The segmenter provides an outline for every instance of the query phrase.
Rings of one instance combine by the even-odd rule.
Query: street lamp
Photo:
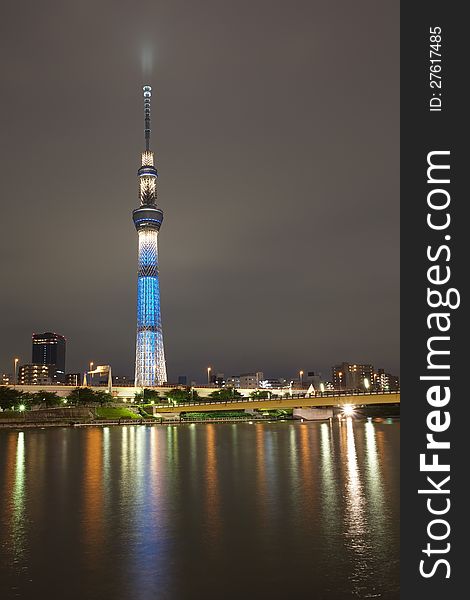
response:
[[[324,383],[320,383],[320,390],[322,394],[323,394],[325,390],[325,387]]]
[[[343,374],[340,370],[338,373],[339,381],[339,391],[341,391],[341,379]]]
[[[301,390],[303,387],[303,377],[304,371],[302,370],[299,371],[300,386]]]
[[[210,384],[210,377],[211,367],[209,367],[211,366],[207,367],[207,382],[209,386]]]
[[[368,378],[364,378],[364,388],[366,392],[368,391],[370,387],[370,383]]]
[[[14,385],[18,384],[17,383],[17,368],[19,360],[19,358],[14,358]]]

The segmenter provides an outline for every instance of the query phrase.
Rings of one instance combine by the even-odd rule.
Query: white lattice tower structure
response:
[[[163,219],[163,211],[157,207],[157,180],[158,174],[154,164],[154,155],[150,148],[150,106],[151,90],[150,86],[144,86],[143,91],[144,97],[145,131],[146,149],[142,154],[141,166],[138,170],[140,207],[133,211],[133,219],[138,235],[138,273],[137,296],[137,329],[135,375],[135,385],[141,387],[149,387],[166,384],[167,378],[160,306],[160,290],[158,256],[158,235]]]

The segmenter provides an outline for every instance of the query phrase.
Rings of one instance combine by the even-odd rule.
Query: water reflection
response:
[[[258,512],[261,523],[265,524],[268,518],[269,518],[267,510],[268,504],[268,496],[266,480],[265,446],[265,439],[263,427],[260,423],[255,425],[256,463],[256,470],[257,492],[256,499],[258,508]]]
[[[365,502],[363,486],[359,469],[354,434],[353,421],[351,417],[347,417],[346,424],[341,427],[342,451],[346,450],[346,478],[345,501],[345,540],[346,546],[355,558],[351,563],[349,575],[352,584],[362,597],[365,593],[362,587],[369,576],[368,571],[370,567],[370,546],[368,542],[365,511]],[[346,436],[346,444],[344,439]]]
[[[363,541],[361,536],[364,532],[364,501],[363,488],[359,472],[355,441],[354,436],[353,422],[351,417],[347,417],[346,422],[346,428],[342,427],[342,436],[346,435],[347,461],[346,503],[346,520],[348,536],[350,538],[352,546],[359,551],[363,548]]]
[[[167,439],[168,461],[170,466],[174,466],[178,460],[178,436],[179,426],[171,425],[167,427]]]
[[[300,458],[302,470],[302,474],[304,493],[308,503],[307,510],[314,510],[315,506],[316,494],[314,490],[313,450],[311,443],[311,427],[305,423],[300,426]],[[311,522],[308,518],[307,523]]]
[[[110,462],[111,456],[111,448],[110,427],[104,427],[103,430],[103,481],[106,488],[109,482],[111,466]],[[105,500],[107,500],[108,494],[106,494]]]
[[[1,515],[2,519],[2,523],[5,523],[5,536],[9,541],[12,533],[12,507],[15,505],[13,501],[16,471],[16,461],[18,441],[18,436],[12,433],[8,433],[4,455],[5,457],[5,468],[0,474],[4,479],[3,484],[0,488],[0,492],[5,491],[5,497],[1,504],[2,511]]]
[[[48,590],[52,556],[54,563],[54,580],[71,600],[99,598],[130,600],[137,598],[174,598],[253,597],[302,597],[306,576],[313,585],[313,597],[335,600],[376,596],[384,598],[398,598],[398,520],[391,517],[397,514],[399,426],[347,421],[341,423],[214,424],[150,427],[135,425],[108,428],[68,429],[40,432],[0,432],[0,485],[7,501],[0,511],[0,583],[10,591],[23,590],[25,575],[35,589]],[[255,588],[260,581],[264,589]]]
[[[299,485],[299,448],[297,436],[296,426],[292,424],[293,425],[289,425],[289,473],[291,492],[291,498],[296,509],[298,501],[298,496],[300,492]]]
[[[17,436],[16,443],[16,453],[14,475],[14,482],[12,488],[12,495],[11,508],[12,512],[11,519],[11,540],[14,551],[14,561],[17,562],[21,560],[25,551],[25,529],[24,524],[26,515],[25,512],[25,443],[24,432],[20,431]]]
[[[322,516],[322,522],[327,542],[329,548],[333,548],[334,542],[333,535],[336,529],[337,523],[338,498],[337,483],[334,460],[335,456],[332,433],[332,422],[320,424],[320,433],[321,451],[320,456],[321,478]]]
[[[191,471],[191,475],[192,481],[194,484],[196,475],[197,455],[197,439],[196,424],[192,422],[189,426],[190,444],[190,451]]]
[[[367,498],[369,503],[373,508],[376,515],[383,515],[383,510],[384,498],[383,494],[381,466],[379,460],[377,447],[375,425],[371,422],[367,422],[365,426],[366,450],[366,462],[367,468],[366,472],[367,484]]]
[[[231,433],[232,457],[234,465],[234,472],[236,473],[238,469],[239,454],[238,435],[238,430],[237,424],[231,424]]]
[[[97,428],[87,428],[85,435],[85,466],[83,486],[84,500],[84,513],[82,522],[87,561],[88,567],[93,568],[101,553],[103,542],[103,483],[102,479],[103,469],[103,460],[102,447],[103,433],[101,429]]]
[[[216,425],[212,424],[207,424],[206,445],[206,512],[207,530],[210,541],[215,544],[220,533],[221,524],[220,517],[220,498],[218,477],[217,462],[216,431]]]

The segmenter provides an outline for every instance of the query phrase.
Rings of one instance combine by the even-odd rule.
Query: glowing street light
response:
[[[17,382],[17,368],[19,360],[19,358],[14,358],[14,383],[16,386]]]
[[[19,405],[19,410],[20,412],[24,412],[26,407],[24,406],[26,405],[23,404]]]
[[[339,391],[341,391],[341,379],[343,374],[340,370],[338,373],[339,381]]]
[[[325,386],[323,382],[321,383],[320,384],[320,390],[322,394],[325,390]]]
[[[347,417],[349,417],[353,416],[355,411],[353,406],[349,404],[347,404],[342,407],[343,415]]]
[[[299,371],[300,387],[303,388],[303,377],[304,371],[302,370]]]
[[[207,382],[209,386],[210,384],[210,377],[211,367],[209,367],[211,366],[207,367]]]
[[[364,388],[367,392],[368,391],[370,387],[370,383],[368,378],[364,378]]]

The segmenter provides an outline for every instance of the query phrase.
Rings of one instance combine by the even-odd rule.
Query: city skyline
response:
[[[383,365],[377,366],[374,362],[362,365],[355,361],[337,362],[323,370],[311,365],[307,362],[294,372],[283,369],[277,373],[260,371],[252,368],[238,374],[232,368],[223,369],[216,363],[212,363],[193,377],[184,373],[180,373],[167,380],[167,384],[182,385],[189,385],[192,380],[203,385],[210,382],[218,383],[214,381],[220,376],[231,379],[248,375],[261,375],[266,379],[278,379],[307,381],[313,376],[320,376],[322,381],[336,384],[336,377],[335,372],[339,369],[346,371],[350,366],[354,371],[358,370],[362,377],[366,376],[372,381],[372,373],[388,375],[389,368]],[[37,339],[41,340],[45,336],[54,336],[54,338],[60,338],[66,342],[66,337],[60,334],[48,332],[43,334],[32,333],[33,351],[33,359],[29,361],[19,356],[15,356],[12,360],[12,365],[0,365],[0,374],[8,379],[8,383],[14,382],[16,374],[21,367],[33,367],[41,364],[56,367],[55,362],[44,359],[34,361],[35,344]],[[107,361],[89,361],[83,369],[77,373],[66,367],[65,372],[68,379],[72,376],[78,377],[81,385],[84,373],[92,369],[95,364],[106,362]],[[119,379],[132,380],[132,375],[120,371],[112,376]],[[69,381],[66,385],[75,385]],[[142,384],[134,384],[138,387],[142,387]],[[181,383],[181,379],[185,379],[185,383]],[[362,371],[365,367],[369,372]],[[65,344],[64,346],[64,360],[65,358]],[[229,380],[226,385],[231,385]]]
[[[80,32],[85,23],[78,7],[58,8],[57,17],[67,25],[68,38],[34,8],[5,34],[6,56],[16,57],[4,66],[6,81],[2,158],[3,222],[22,223],[21,241],[11,227],[2,231],[0,254],[3,280],[0,361],[5,369],[15,356],[26,357],[32,331],[60,331],[69,339],[67,362],[71,371],[83,370],[89,361],[112,365],[116,373],[132,374],[135,339],[135,235],[128,218],[136,188],[131,170],[140,149],[138,87],[150,79],[159,105],[154,134],[158,148],[162,206],[168,218],[163,234],[162,309],[169,380],[181,374],[199,378],[209,363],[224,371],[246,372],[258,367],[271,374],[313,368],[326,373],[339,359],[378,364],[399,374],[398,189],[398,36],[395,28],[397,7],[385,5],[379,16],[371,2],[342,7],[343,18],[300,2],[295,17],[284,10],[283,19],[260,2],[248,22],[234,5],[222,20],[188,4],[186,19],[180,19],[177,7],[148,8],[146,29],[131,8],[124,8],[113,30],[103,7],[95,8],[85,44]],[[146,39],[155,63],[141,75],[138,67],[141,41]],[[357,60],[353,70],[344,58],[354,45]],[[14,198],[33,198],[26,211]],[[54,55],[54,69],[40,69]],[[262,44],[255,29],[263,23]],[[47,41],[38,47],[37,30]],[[109,44],[103,49],[103,27]],[[218,54],[211,52],[217,37]],[[376,29],[366,27],[369,16]]]

